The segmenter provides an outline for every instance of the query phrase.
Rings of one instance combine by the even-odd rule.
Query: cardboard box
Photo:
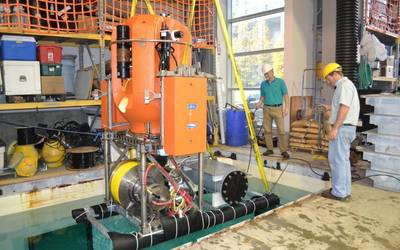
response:
[[[381,66],[385,66],[385,67],[387,66],[394,67],[395,59],[396,58],[392,55],[393,56],[388,56],[386,60],[381,63]]]
[[[78,28],[80,32],[93,32],[97,31],[98,23],[94,20],[96,19],[91,18],[90,16],[86,16],[78,15]]]
[[[65,94],[64,83],[64,77],[60,76],[42,76],[41,79],[41,86],[42,94],[45,95],[57,94],[57,95],[61,94]]]
[[[386,61],[386,65],[389,66],[394,67],[395,62],[395,58],[393,54],[392,56],[388,56]]]
[[[375,70],[373,70],[373,77],[375,78],[376,77],[380,77],[381,76],[380,73],[381,73],[379,69]]]
[[[392,66],[383,66],[385,67],[381,67],[381,74],[383,77],[392,78],[394,77],[394,67]]]

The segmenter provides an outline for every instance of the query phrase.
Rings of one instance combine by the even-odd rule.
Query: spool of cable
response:
[[[96,147],[89,146],[86,146],[82,147],[78,147],[66,150],[70,155],[71,164],[68,168],[73,170],[77,170],[90,168],[95,166],[95,154],[98,150],[98,148]]]
[[[130,42],[124,41],[126,42],[118,42],[117,45],[117,74],[119,78],[123,79],[130,78],[131,72],[131,66],[132,62],[131,59]],[[130,39],[129,30],[129,26],[125,25],[118,25],[117,28],[117,40],[126,40]]]
[[[17,128],[17,144],[20,145],[27,145],[34,144],[38,141],[35,133],[35,129],[32,127],[21,127]]]

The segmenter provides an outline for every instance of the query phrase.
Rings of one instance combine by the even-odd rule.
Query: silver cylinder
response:
[[[203,202],[204,196],[203,198],[204,185],[204,181],[203,177],[204,171],[203,169],[204,165],[204,153],[199,153],[198,156],[198,181],[198,206],[200,211],[202,211],[203,207]]]
[[[146,154],[145,149],[143,144],[141,147],[141,158],[140,175],[141,195],[141,220],[142,232],[145,233],[147,232],[147,200],[146,189],[144,184],[146,165]]]
[[[199,206],[200,206],[200,202],[203,192],[200,191],[204,188],[207,192],[214,193],[220,193],[224,201],[228,204],[235,204],[241,201],[246,196],[248,185],[247,175],[234,166],[215,161],[200,158],[198,161],[187,161],[182,165],[182,169],[187,176],[195,183],[198,185],[199,191]]]
[[[110,150],[109,131],[105,131],[104,134],[105,141],[104,146],[104,173],[105,179],[104,177],[105,187],[105,202],[108,204],[111,198],[110,196],[109,183],[109,177],[110,153],[109,154]]]
[[[104,168],[105,180],[104,178],[105,184],[105,200],[107,203],[111,200],[109,183],[110,173],[110,151],[111,147],[112,131],[112,88],[111,79],[107,80],[107,129],[104,134],[105,138],[104,149]]]
[[[160,141],[162,149],[164,146],[164,142],[165,120],[164,116],[165,114],[165,107],[164,103],[165,99],[164,90],[165,90],[164,81],[164,76],[160,77],[160,90],[161,94],[160,105]]]

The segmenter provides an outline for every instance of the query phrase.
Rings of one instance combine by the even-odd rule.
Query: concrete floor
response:
[[[316,195],[295,204],[276,210],[272,213],[262,215],[251,221],[245,222],[233,228],[229,228],[187,248],[188,249],[211,249],[215,250],[222,249],[341,249],[400,249],[400,193],[389,192],[361,185],[354,184],[351,200],[345,202],[329,200]]]

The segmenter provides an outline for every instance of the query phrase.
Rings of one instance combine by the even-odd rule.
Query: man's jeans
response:
[[[328,156],[331,169],[332,181],[332,189],[331,193],[337,197],[343,198],[351,194],[351,167],[349,158],[350,156],[350,150],[351,142],[355,139],[356,131],[356,126],[342,126],[338,129],[337,138],[329,142],[329,151]]]

